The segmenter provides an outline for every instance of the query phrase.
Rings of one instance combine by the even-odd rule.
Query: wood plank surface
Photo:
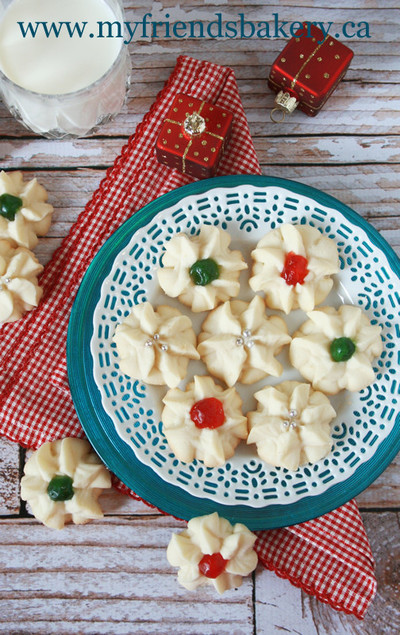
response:
[[[262,568],[258,568],[253,582],[251,577],[244,580],[243,586],[219,597],[209,588],[188,593],[178,585],[174,571],[166,561],[165,552],[171,533],[181,529],[185,525],[168,517],[147,517],[108,518],[83,526],[69,526],[63,531],[51,530],[30,519],[4,520],[0,523],[0,544],[4,547],[0,553],[0,633],[17,633],[168,633],[172,627],[176,633],[235,633],[267,635],[284,632],[305,635],[332,635],[336,633],[364,635],[397,634],[400,628],[398,593],[400,581],[398,562],[400,555],[400,526],[398,513],[363,513],[363,519],[377,562],[378,595],[364,621],[335,611]]]
[[[367,219],[400,255],[400,13],[398,0],[361,0],[355,5],[347,0],[285,0],[277,5],[268,0],[216,0],[189,0],[181,4],[174,1],[125,0],[126,18],[134,22],[150,11],[153,20],[162,21],[168,12],[170,21],[203,20],[206,25],[220,12],[224,23],[243,13],[248,21],[272,20],[275,12],[285,21],[306,20],[332,22],[332,33],[340,32],[345,21],[368,21],[371,38],[347,40],[355,55],[347,75],[322,111],[313,119],[297,111],[282,124],[273,124],[269,118],[275,97],[266,84],[270,66],[285,44],[282,39],[204,39],[155,38],[131,42],[132,86],[122,114],[87,139],[56,142],[40,138],[22,127],[0,103],[0,169],[21,169],[27,179],[36,175],[47,190],[55,211],[49,234],[41,239],[35,253],[44,265],[69,231],[114,160],[155,99],[173,69],[178,55],[184,54],[231,67],[235,73],[254,142],[264,174],[299,181],[333,195]],[[400,456],[357,499],[376,562],[378,593],[363,622],[333,610],[261,567],[239,589],[219,597],[209,588],[190,593],[178,585],[174,569],[169,566],[164,553],[172,532],[180,530],[185,524],[158,513],[144,504],[107,489],[100,498],[105,519],[82,526],[69,526],[63,531],[50,530],[33,519],[18,494],[25,451],[5,439],[0,439],[0,632],[7,635],[82,634],[128,635],[133,634],[220,635],[397,635],[400,631]]]
[[[172,629],[176,632],[223,633],[238,632],[251,635],[253,631],[252,577],[247,578],[239,589],[218,597],[210,587],[189,593],[177,584],[175,573],[166,560],[166,548],[172,532],[183,529],[184,524],[168,517],[158,516],[155,523],[153,519],[133,518],[120,519],[112,518],[82,526],[70,526],[62,531],[52,531],[33,520],[3,521],[0,525],[0,541],[5,550],[0,554],[0,632],[6,632],[6,625],[11,631],[17,613],[20,632],[64,633],[64,623],[75,627],[75,632],[86,633],[105,632],[97,629],[105,621],[113,633],[157,632],[163,622],[164,633]]]
[[[323,109],[316,118],[308,118],[302,113],[296,112],[282,124],[275,124],[270,121],[270,112],[274,106],[274,93],[267,88],[266,81],[269,69],[266,65],[263,76],[254,79],[250,68],[241,80],[238,76],[240,73],[238,67],[232,67],[237,77],[240,91],[253,137],[259,136],[314,135],[326,134],[330,135],[357,134],[398,134],[400,129],[397,114],[399,110],[400,98],[399,85],[394,83],[378,84],[357,83],[344,81],[330,99],[329,109]],[[172,70],[172,66],[161,76],[156,72],[134,70],[128,102],[119,116],[112,122],[98,131],[94,136],[128,136],[133,133],[137,125],[151,105]],[[0,122],[5,138],[36,138],[34,134],[28,131],[8,113],[4,106],[0,104]]]
[[[255,138],[254,143],[261,165],[322,164],[341,164],[349,162],[354,164],[389,163],[400,163],[400,145],[399,136],[392,135],[384,137],[359,136],[351,137],[287,137]],[[62,142],[46,140],[26,139],[6,142],[2,144],[5,158],[0,166],[15,169],[34,165],[39,169],[52,167],[56,158],[59,169],[68,169],[78,164],[94,168],[104,168],[110,166],[121,149],[121,141],[117,138],[106,139],[94,138],[92,139],[66,140]]]
[[[19,485],[20,477],[20,453],[18,445],[0,437],[0,517],[9,515],[18,514],[20,510]]]

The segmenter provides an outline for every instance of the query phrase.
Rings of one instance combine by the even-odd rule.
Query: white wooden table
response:
[[[190,593],[179,587],[164,554],[172,531],[184,524],[155,513],[150,508],[110,491],[101,496],[105,519],[85,526],[71,526],[60,532],[48,529],[29,516],[19,496],[19,482],[25,458],[22,448],[0,439],[0,633],[114,634],[147,633],[265,635],[288,633],[306,635],[355,634],[376,635],[400,633],[400,490],[399,457],[358,499],[377,565],[378,594],[364,621],[338,613],[261,568],[242,587],[219,598],[210,589]],[[338,0],[333,8],[328,0],[286,0],[279,5],[279,19],[332,21],[337,25],[364,20],[370,23],[371,39],[350,40],[355,56],[345,80],[316,119],[297,112],[283,125],[273,125],[268,118],[274,97],[265,84],[269,66],[285,43],[281,40],[159,40],[131,45],[133,68],[131,97],[122,115],[90,138],[74,141],[47,141],[25,131],[0,105],[0,167],[23,170],[26,178],[37,176],[49,192],[50,199],[56,210],[49,235],[41,240],[35,252],[44,264],[65,236],[125,142],[152,103],[181,53],[233,67],[264,174],[298,180],[328,192],[359,212],[375,226],[398,253],[400,249],[400,59],[398,0],[359,0],[357,9],[349,0]],[[160,20],[164,7],[172,19],[208,20],[216,10],[222,12],[225,20],[244,12],[248,20],[270,20],[278,5],[263,1],[221,0],[214,5],[206,0],[188,0],[181,8],[172,0],[152,4],[146,0],[126,1],[127,19],[139,19],[147,10]]]

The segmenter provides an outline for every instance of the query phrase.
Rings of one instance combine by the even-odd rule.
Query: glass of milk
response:
[[[124,18],[122,0],[0,0],[0,94],[11,113],[28,128],[39,134],[52,139],[79,137],[88,135],[120,112],[127,95],[131,68],[128,48],[124,43],[123,26]]]

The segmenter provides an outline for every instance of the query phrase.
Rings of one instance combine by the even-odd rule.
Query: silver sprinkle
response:
[[[290,428],[293,429],[297,427],[297,423],[293,421],[291,422],[290,423]]]
[[[247,347],[250,348],[252,348],[254,346],[254,342],[253,340],[249,340],[247,343]]]
[[[247,338],[251,336],[251,330],[247,329],[243,331],[243,336]]]
[[[166,351],[168,351],[168,346],[166,344],[162,344],[160,348],[161,348],[161,350],[165,352]]]
[[[289,421],[285,420],[284,422],[283,420],[283,424],[284,428],[288,428],[290,424]]]
[[[238,346],[242,346],[244,342],[243,340],[244,339],[240,337],[236,339],[236,345]]]
[[[159,340],[160,335],[157,333],[155,333],[153,337],[153,339],[157,341],[158,340]]]
[[[11,279],[10,277],[6,277],[4,280],[6,284],[10,284],[11,283]]]
[[[152,340],[148,339],[145,343],[145,345],[144,343],[145,347],[149,347],[153,346],[153,344]]]
[[[292,418],[296,417],[298,413],[297,414],[297,410],[293,409],[292,408],[289,412],[289,416]]]

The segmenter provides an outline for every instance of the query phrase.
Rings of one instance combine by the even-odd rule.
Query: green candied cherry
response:
[[[356,345],[350,338],[346,337],[341,337],[333,340],[330,345],[330,354],[333,361],[337,362],[348,361],[353,355],[356,349]]]
[[[19,210],[23,206],[23,202],[21,198],[12,195],[7,193],[5,193],[0,196],[0,215],[10,221],[14,221],[16,215]]]
[[[64,501],[72,499],[74,495],[73,483],[73,479],[66,475],[55,475],[51,480],[47,488],[47,493],[51,500],[56,501]]]
[[[205,286],[209,284],[214,280],[218,279],[220,274],[220,269],[218,264],[211,258],[206,259],[198,260],[190,267],[189,272],[190,276],[192,280],[195,285]]]

